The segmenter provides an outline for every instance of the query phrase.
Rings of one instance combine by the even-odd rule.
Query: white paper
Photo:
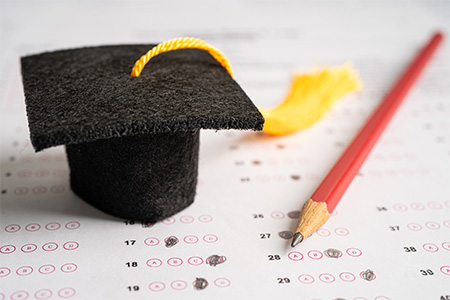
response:
[[[327,223],[294,250],[290,246],[289,232],[295,230],[299,210],[404,68],[437,28],[448,34],[450,6],[446,1],[407,2],[400,1],[260,2],[252,1],[213,3],[209,1],[114,2],[96,1],[2,1],[1,6],[1,206],[0,235],[0,299],[162,299],[185,298],[210,299],[450,299],[450,146],[450,74],[448,41],[444,43],[400,108]],[[307,71],[317,65],[339,65],[350,61],[359,72],[364,84],[363,90],[338,102],[322,120],[307,130],[284,137],[271,137],[251,132],[225,131],[202,131],[201,138],[199,182],[195,204],[173,217],[149,227],[140,223],[113,218],[89,206],[70,191],[64,147],[56,147],[35,155],[29,140],[18,57],[44,51],[89,45],[156,42],[179,36],[193,36],[204,39],[223,51],[230,60],[238,82],[259,107],[273,106],[284,98],[293,71]],[[179,241],[173,247],[166,247],[164,239],[174,235]],[[205,278],[204,289],[196,290],[193,285],[197,278]],[[206,262],[213,255],[212,261],[223,262],[214,266]]]

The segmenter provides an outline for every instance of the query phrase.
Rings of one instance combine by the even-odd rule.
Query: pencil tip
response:
[[[300,232],[296,232],[293,237],[291,244],[291,247],[294,247],[303,241],[304,237],[303,236]]]

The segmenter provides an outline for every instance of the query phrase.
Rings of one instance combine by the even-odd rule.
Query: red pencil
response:
[[[296,231],[290,246],[294,247],[311,234],[322,226],[328,219],[344,193],[385,128],[408,92],[439,45],[443,37],[441,33],[435,33],[431,39],[404,72],[360,131],[315,191],[311,197],[302,208]]]

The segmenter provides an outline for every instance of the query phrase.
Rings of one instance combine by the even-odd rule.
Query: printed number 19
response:
[[[135,285],[136,286],[129,286],[127,287],[128,291],[139,291],[139,286]]]

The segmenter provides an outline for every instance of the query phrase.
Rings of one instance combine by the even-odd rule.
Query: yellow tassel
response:
[[[351,66],[346,65],[338,67],[329,67],[306,74],[296,74],[293,78],[291,88],[286,98],[280,105],[273,109],[259,109],[265,119],[263,131],[275,135],[280,135],[289,134],[302,129],[309,127],[323,116],[337,100],[349,92],[361,89],[362,85],[357,73]]]

